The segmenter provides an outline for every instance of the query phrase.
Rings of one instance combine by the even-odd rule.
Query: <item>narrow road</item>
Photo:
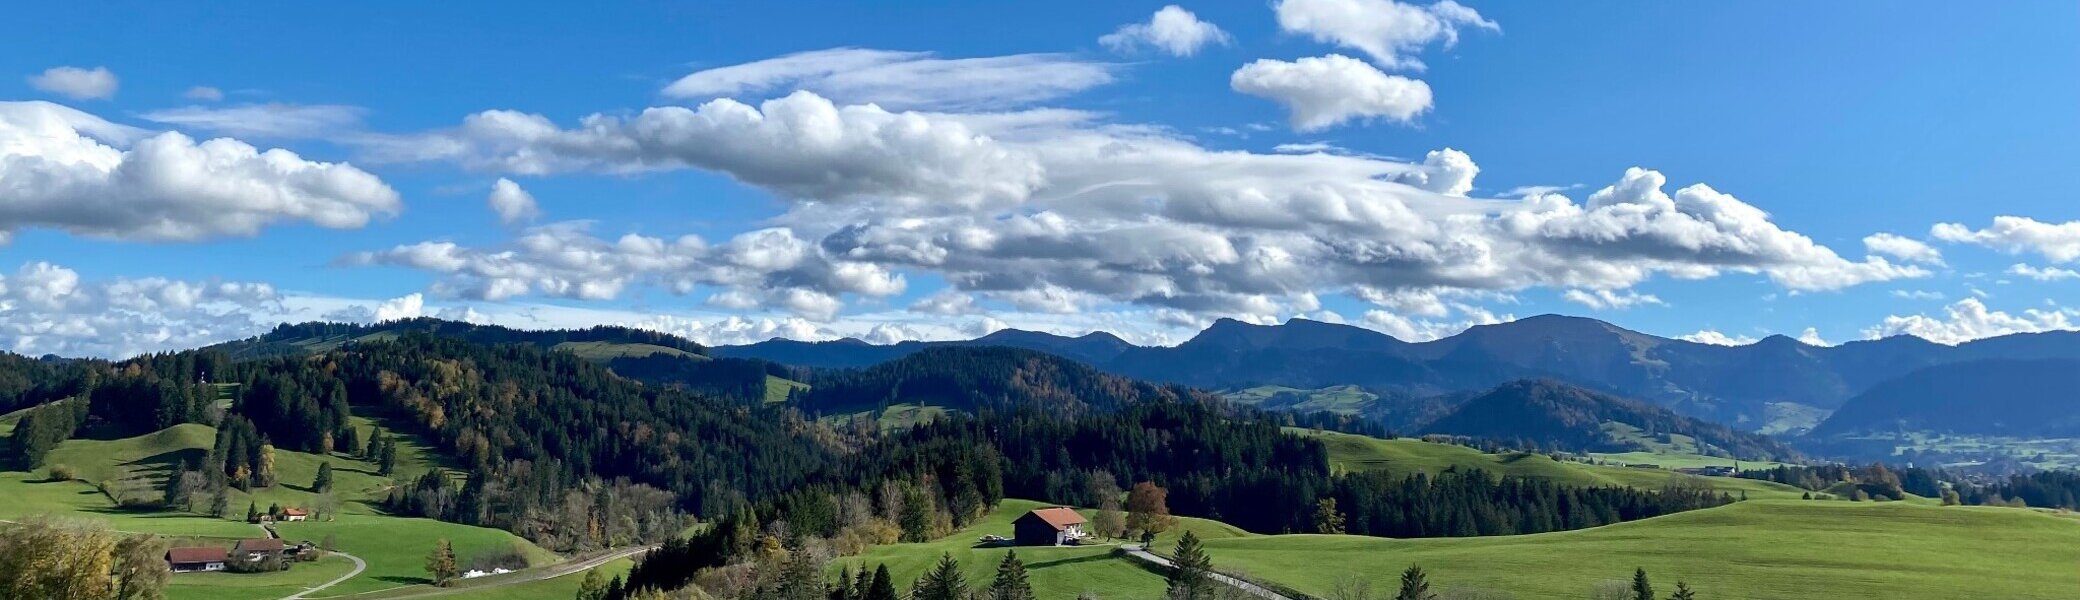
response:
[[[338,552],[330,552],[331,555],[344,557],[354,563],[353,569],[348,573],[321,585],[306,589],[301,592],[283,598],[280,600],[300,600],[311,594],[331,587],[361,574],[367,566],[364,560],[349,554]]]
[[[385,600],[400,600],[443,596],[467,591],[472,592],[555,578],[587,570],[615,560],[639,554],[656,548],[656,545],[627,548],[581,561],[567,562],[540,568],[515,572],[494,581],[479,584],[445,588],[426,586],[425,589],[402,593],[387,593],[381,596]],[[282,600],[299,600],[299,596]],[[352,598],[351,595],[338,598]]]
[[[1248,581],[1215,572],[1209,574],[1211,579],[1240,590],[1251,595],[1268,600],[1297,600]],[[1170,559],[1151,553],[1143,546],[1135,544],[1126,544],[1121,547],[1130,557],[1166,568],[1174,568],[1174,564]]]

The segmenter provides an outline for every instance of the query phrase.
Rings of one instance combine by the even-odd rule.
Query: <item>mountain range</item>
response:
[[[1878,385],[1925,368],[1989,360],[2080,359],[2080,332],[2054,332],[2008,335],[1949,346],[1906,335],[1820,347],[1780,335],[1739,346],[1710,345],[1651,335],[1589,318],[1545,315],[1472,328],[1456,335],[1426,342],[1410,342],[1361,327],[1298,319],[1274,326],[1221,319],[1191,339],[1174,346],[1136,346],[1104,332],[1072,337],[1008,329],[972,340],[871,344],[855,339],[821,342],[782,340],[709,348],[711,356],[753,358],[808,367],[857,367],[881,363],[934,347],[1003,346],[1038,350],[1082,361],[1100,370],[1138,379],[1224,391],[1274,385],[1306,390],[1351,385],[1380,397],[1384,405],[1484,391],[1514,380],[1549,378],[1618,396],[1646,401],[1685,414],[1747,430],[1800,431]],[[1787,427],[1774,422],[1790,414],[1807,420]],[[1976,377],[1972,369],[1960,369],[1951,376]]]

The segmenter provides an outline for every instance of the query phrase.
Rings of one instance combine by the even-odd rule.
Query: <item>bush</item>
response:
[[[51,464],[48,469],[47,481],[68,481],[77,479],[77,472],[71,466],[63,464]]]
[[[516,545],[504,549],[491,551],[473,556],[465,570],[477,570],[489,572],[499,568],[514,570],[524,569],[528,567],[528,561],[524,553]]]

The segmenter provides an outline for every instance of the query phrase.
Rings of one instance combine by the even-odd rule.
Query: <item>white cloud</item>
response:
[[[1454,196],[1466,196],[1473,188],[1473,181],[1481,170],[1467,153],[1451,148],[1428,151],[1421,168],[1396,177],[1397,181],[1434,192]]]
[[[1644,294],[1629,290],[1614,291],[1606,289],[1590,290],[1572,289],[1566,291],[1562,296],[1565,300],[1586,306],[1595,310],[1622,310],[1645,305],[1664,305],[1663,301],[1654,295]]]
[[[377,323],[425,316],[425,302],[423,294],[413,293],[407,295],[383,301],[373,305],[357,304],[325,313],[322,318],[328,321],[335,321],[361,323]],[[480,320],[484,317],[467,308],[456,310],[442,310],[442,318],[453,318],[477,323],[473,319]]]
[[[2065,263],[2080,260],[2080,220],[2056,224],[2042,222],[2027,217],[1997,216],[1990,227],[1975,231],[1964,225],[1955,223],[1941,223],[1932,227],[1931,236],[1947,242],[1976,244],[2016,254],[2035,251],[2055,263]]]
[[[346,164],[309,161],[285,149],[261,150],[236,139],[222,138],[199,142],[174,131],[150,135],[63,106],[41,102],[0,102],[0,241],[14,231],[36,227],[58,229],[85,236],[130,240],[189,241],[228,236],[252,236],[268,225],[286,221],[304,221],[330,228],[359,228],[375,217],[396,214],[402,206],[397,193],[375,176]]]
[[[1941,300],[1947,296],[1940,292],[1927,290],[1892,290],[1891,295],[1897,298],[1912,300]]]
[[[1866,338],[1874,339],[1896,335],[1912,335],[1943,344],[1957,344],[1973,340],[2009,334],[2076,329],[2073,319],[2080,314],[2072,309],[2027,309],[2018,314],[1990,310],[1979,298],[1965,298],[1946,307],[1944,316],[1934,317],[1921,314],[1888,316],[1879,324],[1863,331]]]
[[[61,95],[77,100],[108,99],[114,96],[119,86],[118,77],[104,67],[89,69],[70,66],[60,66],[48,69],[40,74],[32,76],[27,79],[31,86],[38,90]]]
[[[254,334],[271,325],[263,315],[280,314],[279,297],[270,285],[215,281],[184,281],[159,278],[117,278],[88,281],[69,268],[39,261],[24,264],[12,275],[0,275],[0,349],[31,355],[47,354],[126,357],[147,352],[193,347]]]
[[[1385,310],[1369,310],[1354,324],[1385,333],[1397,339],[1414,342],[1430,341],[1458,334],[1473,326],[1499,323],[1516,320],[1513,315],[1498,316],[1483,309],[1469,306],[1458,306],[1462,314],[1460,319],[1454,320],[1415,318]]]
[[[1758,339],[1743,335],[1731,336],[1710,328],[1700,330],[1691,334],[1675,336],[1679,339],[1696,343],[1723,346],[1741,346],[1756,343]]]
[[[772,189],[788,197],[826,201],[893,199],[916,205],[975,206],[1023,199],[1043,176],[1031,157],[1007,148],[956,119],[916,112],[892,113],[871,105],[840,107],[815,94],[801,92],[754,107],[728,99],[711,101],[693,110],[681,107],[650,108],[629,120],[597,114],[584,118],[577,129],[562,129],[543,116],[506,111],[487,111],[468,117],[459,129],[398,139],[380,150],[397,159],[453,159],[481,168],[520,174],[543,174],[572,171],[633,172],[688,168],[720,171],[744,182]]]
[[[498,216],[501,222],[509,225],[538,218],[541,212],[534,197],[518,184],[506,178],[499,178],[493,185],[491,193],[487,196],[487,204]]]
[[[1326,142],[1308,142],[1304,143],[1289,143],[1279,144],[1273,147],[1273,152],[1293,154],[1332,153],[1339,153],[1344,149]]]
[[[222,107],[192,106],[152,111],[139,115],[144,119],[175,126],[236,136],[277,139],[302,139],[334,136],[358,129],[365,110],[358,107],[339,105],[306,105],[270,103]]]
[[[1199,20],[1195,14],[1176,5],[1168,5],[1155,12],[1148,22],[1124,25],[1114,32],[1098,38],[1101,44],[1115,52],[1128,53],[1145,46],[1158,49],[1174,56],[1191,56],[1204,46],[1211,44],[1225,45],[1231,42],[1230,36],[1214,24]]]
[[[1888,233],[1877,233],[1864,238],[1863,242],[1868,252],[1888,256],[1909,262],[1943,266],[1944,262],[1940,252],[1933,247],[1924,242]]]
[[[1832,346],[1832,344],[1820,336],[1816,328],[1812,327],[1806,327],[1795,339],[1805,344],[1815,346]]]
[[[1231,75],[1230,85],[1235,91],[1276,101],[1289,109],[1291,128],[1304,132],[1321,130],[1350,122],[1376,119],[1408,123],[1429,109],[1433,103],[1430,87],[1422,81],[1384,73],[1371,65],[1339,54],[1324,56],[1303,58],[1291,62],[1272,59],[1259,59],[1240,68]]]
[[[1062,97],[1112,82],[1115,65],[1081,60],[1062,54],[1033,54],[953,59],[938,58],[931,53],[849,48],[836,48],[792,54],[753,62],[698,71],[678,79],[663,90],[665,96],[688,99],[706,99],[803,90],[847,103],[874,104],[893,109],[928,109],[965,110],[1010,108]]]
[[[210,86],[192,86],[181,95],[186,99],[209,102],[216,102],[224,99],[224,92],[218,88]]]
[[[2035,267],[2025,264],[2018,263],[2011,266],[2005,273],[2026,277],[2039,281],[2054,281],[2070,279],[2080,279],[2080,271],[2055,267]]]
[[[1474,10],[1449,0],[1426,6],[1419,6],[1388,0],[1279,0],[1275,5],[1278,24],[1287,32],[1306,34],[1318,42],[1330,43],[1363,51],[1383,67],[1421,69],[1424,63],[1409,55],[1428,45],[1441,42],[1448,46],[1455,43],[1462,27],[1500,31],[1498,24],[1482,17]]]

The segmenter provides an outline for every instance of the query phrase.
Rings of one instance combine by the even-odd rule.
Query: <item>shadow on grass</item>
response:
[[[374,577],[375,580],[404,585],[410,585],[433,584],[432,580],[427,578],[390,575]]]
[[[1073,566],[1077,564],[1112,560],[1116,557],[1109,553],[1096,553],[1088,555],[1043,561],[1026,562],[1026,568],[1034,570],[1056,567]]]

